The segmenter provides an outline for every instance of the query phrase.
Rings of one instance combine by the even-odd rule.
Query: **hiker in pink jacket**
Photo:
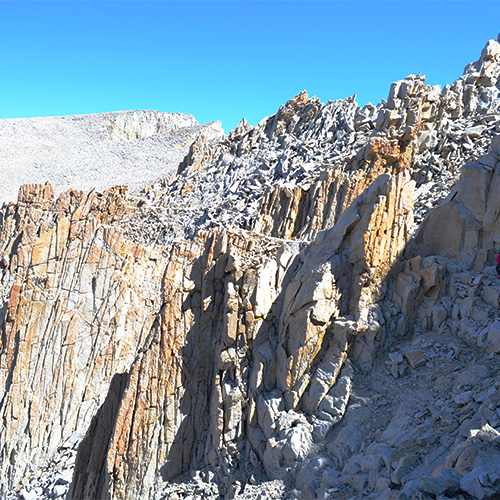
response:
[[[498,278],[500,279],[500,252],[499,255],[497,256],[496,263],[497,261],[496,269]]]

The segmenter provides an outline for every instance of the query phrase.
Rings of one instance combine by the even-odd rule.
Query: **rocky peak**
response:
[[[480,85],[487,87],[494,85],[499,77],[499,71],[498,67],[500,62],[500,42],[493,40],[489,40],[484,48],[483,48],[480,59],[474,63],[468,65],[464,71],[464,75],[467,74],[467,80],[469,84],[478,81]]]
[[[48,184],[43,185],[35,184],[29,185],[24,185],[20,187],[18,195],[18,204],[24,204],[28,203],[33,204],[39,204],[43,205],[51,203],[54,201],[54,190],[52,185]]]
[[[140,110],[142,111],[130,111],[112,114],[107,127],[112,140],[118,140],[122,139],[131,140],[144,139],[173,130],[186,127],[193,127],[199,125],[194,117],[188,114],[174,113],[172,114],[153,111]]]
[[[239,136],[241,136],[253,128],[249,125],[245,118],[242,118],[242,119],[234,131],[234,134],[232,131],[232,135]]]
[[[498,92],[496,42],[489,42],[479,61],[450,87],[426,86],[424,77],[412,75],[391,85],[387,101],[359,108],[354,97],[324,104],[302,92],[253,128],[242,122],[234,133],[217,141],[200,132],[190,143],[176,175],[132,194],[124,185],[100,192],[71,189],[56,197],[50,184],[32,184],[21,187],[17,203],[5,204],[0,213],[0,390],[0,495],[11,500],[66,496],[71,499],[122,498],[309,498],[485,499],[500,494],[499,466],[500,404],[498,376],[500,284],[494,266],[500,240],[498,184],[500,177]],[[126,117],[117,143],[144,144],[161,132],[160,118],[145,113]]]
[[[158,195],[170,200],[161,217],[173,223],[162,234],[162,242],[191,235],[201,226],[208,227],[214,223],[231,221],[238,226],[254,225],[256,231],[271,231],[270,221],[280,221],[270,234],[278,237],[305,234],[313,227],[317,231],[333,223],[348,204],[385,166],[398,161],[403,153],[417,183],[416,216],[421,220],[427,208],[438,197],[446,197],[458,172],[455,162],[470,158],[469,140],[483,150],[496,127],[494,120],[483,126],[484,116],[477,114],[478,126],[457,119],[458,129],[454,129],[454,110],[450,109],[451,89],[426,86],[424,77],[411,75],[405,79],[393,84],[387,101],[377,107],[370,104],[361,109],[353,98],[322,104],[316,98],[310,99],[304,91],[281,107],[277,114],[242,134],[231,135],[227,141],[203,151],[203,168],[199,169],[200,162],[189,155],[183,164],[184,173]],[[327,192],[330,184],[336,185],[338,203],[325,207],[318,205],[322,193]],[[296,221],[300,229],[293,229],[286,221],[288,217]],[[374,160],[375,150],[382,154],[383,163]],[[274,212],[270,219],[262,219],[270,211]],[[193,172],[184,168],[193,162]],[[315,199],[312,203],[304,200],[309,196]],[[466,135],[465,146],[461,142],[462,135]],[[305,219],[311,221],[305,230]],[[285,215],[287,210],[292,210],[290,216]]]

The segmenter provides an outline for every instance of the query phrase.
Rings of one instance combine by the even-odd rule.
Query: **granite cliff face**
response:
[[[490,498],[500,493],[500,398],[498,376],[500,283],[493,267],[500,240],[498,185],[500,172],[500,43],[489,41],[478,62],[468,66],[460,79],[443,89],[425,86],[424,78],[413,76],[392,84],[387,102],[359,108],[354,98],[324,104],[302,92],[254,128],[243,121],[233,133],[216,143],[200,133],[179,165],[177,175],[131,195],[123,185],[100,193],[70,190],[55,198],[51,185],[23,185],[16,203],[5,204],[0,214],[0,289],[2,300],[0,370],[0,466],[2,498],[134,499],[139,498]],[[133,127],[118,127],[113,134],[137,135]]]

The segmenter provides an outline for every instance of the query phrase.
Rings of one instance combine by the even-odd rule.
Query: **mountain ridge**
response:
[[[234,132],[213,142],[199,133],[176,168],[178,173],[131,195],[124,185],[103,192],[70,190],[56,196],[51,185],[32,184],[21,187],[17,203],[5,204],[0,213],[0,296],[2,300],[0,370],[0,491],[3,498],[133,499],[138,498],[338,499],[361,498],[429,499],[442,498],[491,498],[500,493],[500,405],[498,376],[500,283],[493,267],[500,242],[498,187],[500,182],[500,43],[490,40],[480,56],[453,85],[437,90],[415,74],[392,84],[386,103],[359,108],[353,98],[323,104],[303,91],[254,128],[243,121]]]
[[[140,189],[149,183],[153,184],[158,178],[174,174],[178,164],[186,154],[190,144],[201,132],[212,140],[222,137],[223,133],[219,122],[201,125],[190,115],[181,113],[165,113],[154,111],[140,110],[65,116],[9,119],[0,120],[0,164],[4,181],[0,189],[0,201],[15,201],[18,189],[22,184],[36,182],[42,183],[49,182],[53,184],[57,194],[72,187],[87,190],[92,188],[100,190],[108,189],[115,184],[127,184],[133,189]],[[136,143],[138,139],[143,143]]]

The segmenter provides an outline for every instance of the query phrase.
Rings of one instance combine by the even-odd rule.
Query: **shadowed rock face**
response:
[[[268,474],[280,477],[292,477],[296,460],[307,455],[316,429],[320,435],[341,418],[349,397],[352,375],[348,352],[353,337],[374,326],[367,316],[367,304],[389,265],[405,245],[408,232],[394,230],[406,226],[411,207],[399,207],[393,202],[401,199],[401,192],[413,188],[408,174],[404,171],[399,174],[381,176],[350,208],[343,221],[298,253],[287,244],[249,233],[212,232],[200,235],[193,243],[175,245],[169,257],[162,284],[164,301],[156,336],[133,363],[110,443],[106,462],[108,481],[101,489],[89,491],[79,485],[92,478],[92,464],[76,473],[70,494],[72,498],[110,497],[135,498],[153,494],[155,477],[169,479],[192,467],[211,467],[230,478],[234,474],[244,479],[253,453],[259,458]],[[374,243],[364,237],[372,231],[381,248],[365,248]],[[331,366],[337,367],[325,383],[323,374]],[[370,269],[373,275],[360,284],[359,277]],[[250,245],[258,260],[246,260]],[[96,427],[109,425],[103,414],[102,421],[97,417]],[[309,420],[319,409],[321,417],[312,424]],[[384,242],[378,233],[386,233],[388,241]]]
[[[101,193],[71,190],[55,198],[51,185],[32,184],[21,187],[17,203],[6,204],[0,213],[0,295],[2,299],[0,369],[0,468],[2,497],[63,495],[76,499],[182,498],[188,496],[236,498],[241,487],[258,488],[265,479],[276,479],[288,488],[282,498],[347,498],[374,495],[424,499],[443,494],[485,498],[500,491],[492,464],[499,462],[496,378],[500,336],[496,318],[500,286],[489,274],[498,243],[496,186],[500,155],[495,139],[488,153],[463,166],[460,180],[443,205],[433,208],[414,234],[414,201],[430,181],[421,181],[427,152],[439,169],[450,156],[448,128],[463,119],[483,121],[485,129],[464,133],[481,154],[497,122],[488,118],[497,112],[498,44],[490,41],[478,62],[467,68],[463,77],[440,94],[415,76],[394,84],[384,105],[359,108],[353,99],[324,105],[302,92],[256,128],[243,122],[230,137],[215,145],[199,136],[180,166],[177,178],[161,190],[149,189],[139,198],[120,186]],[[277,178],[265,189],[257,188],[253,201],[242,196],[257,178],[242,175],[280,153],[265,179]],[[230,198],[216,206],[233,187],[243,204],[238,215]],[[211,220],[198,217],[209,203],[219,209]],[[321,149],[335,159],[331,163],[310,161]],[[136,128],[123,125],[120,129],[128,141]]]

